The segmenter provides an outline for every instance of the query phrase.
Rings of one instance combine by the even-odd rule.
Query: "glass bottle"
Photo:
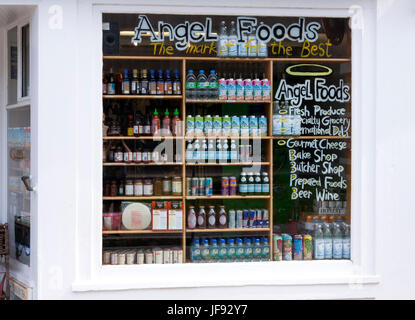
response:
[[[210,229],[215,229],[216,227],[216,214],[214,208],[214,206],[209,206],[208,219],[207,217],[208,227]]]
[[[142,69],[141,73],[140,88],[141,92],[139,92],[143,95],[148,95],[149,93],[149,84],[147,74],[147,69]]]
[[[218,228],[222,228],[221,229],[227,228],[227,215],[224,206],[220,206],[220,210],[218,214]]]
[[[124,69],[123,73],[122,84],[122,94],[127,95],[131,94],[130,93],[131,79],[130,81],[129,75],[129,71],[128,69]]]
[[[190,229],[195,229],[196,227],[197,222],[196,215],[194,208],[194,206],[190,206],[187,218],[187,228]]]
[[[325,246],[323,234],[322,225],[320,224],[315,224],[315,229],[313,233],[313,256],[314,260],[320,260],[324,259],[325,253]]]
[[[247,178],[247,176],[245,172],[242,172],[240,176],[239,187],[239,194],[242,195],[247,195],[248,191]]]
[[[324,259],[332,259],[333,257],[333,240],[332,235],[329,224],[325,223],[323,226],[323,230],[324,246]]]
[[[197,225],[198,229],[206,229],[206,215],[205,211],[204,206],[200,206],[199,209],[199,211],[197,217]]]
[[[138,71],[137,69],[133,69],[133,73],[131,81],[131,93],[132,95],[136,95],[139,94],[139,86]]]

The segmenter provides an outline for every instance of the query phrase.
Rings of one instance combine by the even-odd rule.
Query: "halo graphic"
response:
[[[327,76],[331,74],[332,74],[333,70],[329,67],[317,64],[296,64],[298,65],[293,65],[286,68],[285,72],[290,75],[295,76]],[[297,71],[292,71],[292,69],[300,67],[304,67],[302,66],[311,66],[318,67],[325,70],[325,71],[315,72],[311,72],[303,71],[305,72]]]
[[[282,146],[286,144],[286,141],[284,140],[278,140],[277,144],[278,142],[278,145]]]

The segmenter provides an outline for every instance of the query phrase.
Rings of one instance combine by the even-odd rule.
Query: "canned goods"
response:
[[[193,177],[195,178],[192,178],[192,185],[191,183],[192,187],[191,186],[192,190],[191,189],[192,196],[198,196],[199,194],[198,195],[199,179],[197,177]]]
[[[243,226],[243,211],[241,210],[237,210],[236,213],[236,228],[242,228]]]
[[[252,208],[249,212],[249,228],[253,228],[255,223],[256,214],[256,210],[252,210]]]
[[[312,244],[312,236],[307,234],[303,236],[303,260],[312,260],[313,245]]]
[[[262,212],[262,227],[264,228],[268,228],[269,226],[269,211],[267,209],[263,209]]]
[[[200,177],[199,179],[198,186],[198,195],[203,196],[205,195],[205,179],[204,177]]]
[[[136,258],[136,263],[139,264],[144,264],[144,260],[145,260],[144,258],[145,256],[143,251],[142,250],[138,250],[140,251],[137,251]]]
[[[111,252],[109,251],[104,251],[103,254],[103,264],[111,264]]]
[[[186,178],[186,195],[192,195],[192,178]]]
[[[237,193],[237,178],[233,176],[229,178],[229,195],[236,195]]]
[[[120,252],[118,255],[118,265],[124,265],[126,262],[126,256],[125,252]]]
[[[117,265],[118,263],[118,253],[116,252],[112,252],[111,255],[111,265]]]
[[[282,248],[283,260],[289,261],[292,260],[292,237],[288,234],[282,234]]]
[[[150,250],[146,250],[145,255],[145,263],[148,264],[153,264],[153,252]]]
[[[174,264],[179,263],[183,263],[183,252],[182,250],[177,248],[174,248],[172,249],[173,253],[173,262]]]
[[[254,227],[258,228],[262,228],[263,226],[262,214],[262,210],[258,209],[256,209],[255,225]]]
[[[229,195],[229,178],[227,177],[222,177],[221,182],[221,195]]]
[[[229,210],[229,216],[228,227],[231,228],[235,228],[236,226],[236,214],[235,210]]]
[[[249,210],[243,210],[243,228],[249,228]]]
[[[303,260],[303,240],[302,235],[298,234],[294,236],[293,243],[293,260]]]
[[[162,264],[163,262],[163,250],[159,248],[155,248],[153,251],[153,255],[154,255],[153,259],[155,264]]]
[[[281,261],[282,259],[282,236],[280,235],[274,235],[273,237],[274,255],[274,260],[277,261]]]
[[[205,180],[205,195],[208,196],[212,196],[213,194],[213,178],[209,177],[208,176]]]
[[[172,253],[171,249],[164,249],[163,252],[163,263],[166,264],[171,264],[172,262]]]
[[[135,253],[134,251],[130,251],[126,253],[126,264],[130,265],[135,263]]]

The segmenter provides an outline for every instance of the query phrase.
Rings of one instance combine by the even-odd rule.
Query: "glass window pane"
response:
[[[17,103],[17,89],[18,67],[18,54],[17,31],[17,27],[12,28],[14,29],[9,30],[7,34],[8,52],[8,76],[7,87],[8,97],[7,101],[8,105],[15,104]]]
[[[21,92],[22,97],[26,97],[30,95],[30,28],[29,24],[23,27],[22,28],[22,60],[21,58],[22,64],[22,81],[22,94]]]

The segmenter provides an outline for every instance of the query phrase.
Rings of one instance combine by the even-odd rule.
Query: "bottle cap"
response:
[[[158,115],[157,109],[155,107],[154,115]]]
[[[204,70],[200,70],[199,72],[200,74],[204,74]]]
[[[175,109],[173,114],[175,115],[179,115],[178,109],[177,108]]]
[[[211,75],[212,74],[215,74],[215,70],[210,70]]]
[[[167,108],[166,107],[165,115],[168,116],[169,116],[169,112]]]

